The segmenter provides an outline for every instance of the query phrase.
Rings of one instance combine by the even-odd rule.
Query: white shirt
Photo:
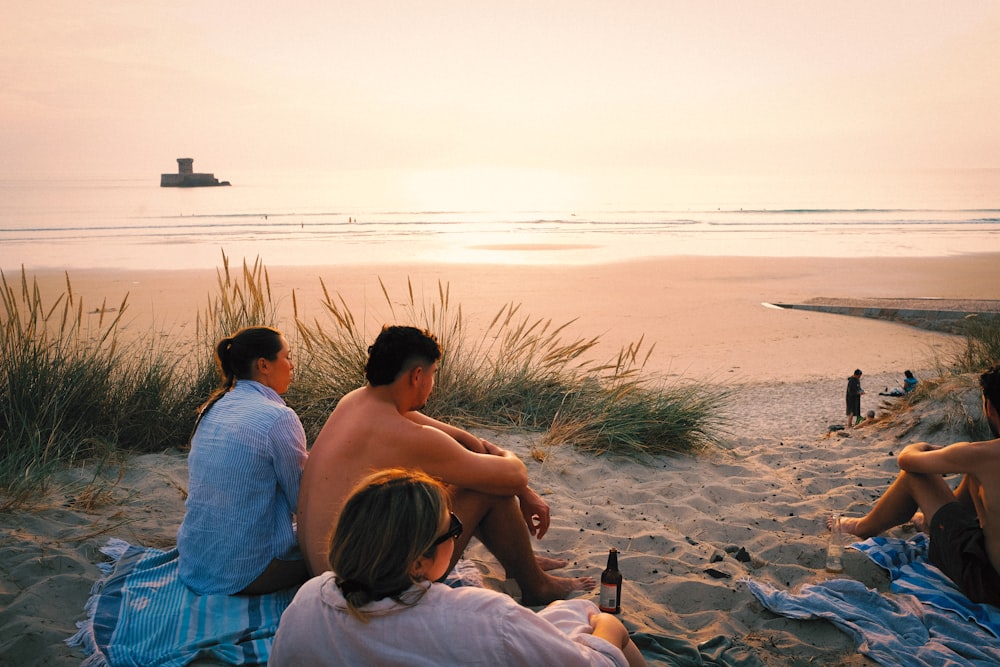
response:
[[[474,665],[508,667],[628,666],[621,649],[592,634],[588,618],[599,611],[592,601],[580,599],[556,602],[536,614],[508,596],[488,589],[471,587],[451,588],[441,583],[420,584],[428,590],[412,608],[387,598],[366,605],[365,610],[373,613],[367,624],[350,615],[332,572],[325,572],[304,584],[282,616],[269,660],[269,667],[341,667],[365,665],[412,667],[451,665]]]

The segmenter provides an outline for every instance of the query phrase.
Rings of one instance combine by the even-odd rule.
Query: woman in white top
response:
[[[345,504],[330,543],[330,570],[312,579],[301,588],[280,621],[269,662],[270,667],[380,665],[384,666],[477,665],[516,666],[558,665],[564,667],[591,665],[640,666],[647,665],[619,619],[599,611],[592,601],[580,599],[556,602],[536,614],[500,592],[474,587],[451,588],[437,581],[446,575],[456,539],[462,532],[461,523],[448,509],[446,492],[439,482],[422,473],[397,469],[375,473],[360,483]]]

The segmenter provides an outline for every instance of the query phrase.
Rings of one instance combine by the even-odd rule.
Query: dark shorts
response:
[[[930,538],[929,561],[940,569],[974,602],[985,602],[1000,607],[1000,576],[990,562],[985,546],[985,537],[975,512],[959,503],[955,502],[942,506],[933,517],[929,529]]]
[[[846,398],[846,414],[850,415],[861,416],[861,400],[860,395],[856,396],[850,396]]]

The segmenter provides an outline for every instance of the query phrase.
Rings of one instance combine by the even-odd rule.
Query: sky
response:
[[[230,176],[244,170],[410,170],[426,180],[462,170],[556,173],[580,169],[617,178],[648,169],[744,170],[1000,168],[1000,2],[848,1],[836,2],[625,0],[386,1],[292,0],[281,4],[220,0],[102,0],[99,4],[65,0],[5,1],[0,44],[0,178],[92,174],[125,177],[175,171],[177,156],[195,157],[195,169]]]

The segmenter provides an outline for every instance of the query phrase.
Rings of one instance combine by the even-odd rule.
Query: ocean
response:
[[[240,173],[216,175],[234,183],[229,187],[180,189],[159,187],[158,174],[142,179],[83,177],[0,179],[0,269],[7,273],[18,270],[106,268],[136,269],[209,268],[220,266],[223,252],[235,262],[260,258],[267,266],[399,263],[591,264],[676,255],[751,256],[945,256],[1000,250],[1000,170],[934,170],[872,174],[727,175],[685,172],[619,173],[586,179],[555,176],[549,172],[444,172],[403,175],[374,172],[292,174]]]

